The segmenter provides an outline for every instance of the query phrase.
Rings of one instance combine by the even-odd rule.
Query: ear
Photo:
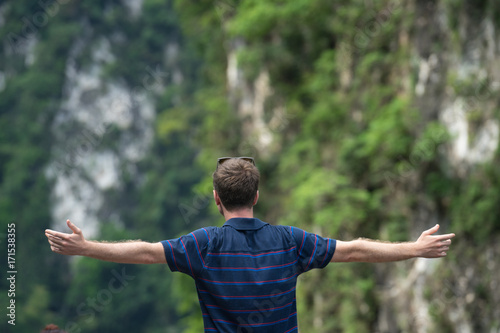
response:
[[[225,216],[224,210],[225,212],[225,210],[223,206],[219,196],[217,192],[214,190],[213,189],[214,200],[219,211],[221,215]]]
[[[257,203],[259,198],[259,192],[258,189],[254,200],[253,205],[254,207]]]
[[[217,192],[215,191],[217,190],[213,190],[213,192],[214,200],[217,206],[220,206],[221,204],[220,198]]]

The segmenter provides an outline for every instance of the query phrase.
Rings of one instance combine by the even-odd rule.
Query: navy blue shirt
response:
[[[224,332],[265,333],[298,332],[296,304],[296,282],[299,275],[314,268],[323,268],[330,262],[335,250],[336,240],[318,236],[290,226],[274,226],[254,218],[234,218],[229,220],[221,227],[212,227],[202,228],[180,238],[162,241],[167,263],[172,271],[179,271],[194,277],[204,321],[205,332]]]

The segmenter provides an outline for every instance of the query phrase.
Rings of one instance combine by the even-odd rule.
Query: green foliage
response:
[[[500,176],[499,169],[500,147],[493,160],[455,173],[443,153],[452,139],[442,124],[419,115],[413,85],[418,72],[409,38],[414,38],[414,4],[397,4],[387,0],[371,3],[362,0],[333,2],[325,0],[268,1],[258,0],[177,1],[143,0],[141,15],[132,16],[121,1],[67,2],[29,37],[36,38],[31,62],[18,52],[27,40],[25,23],[41,10],[39,3],[19,0],[3,6],[5,21],[0,28],[0,70],[6,75],[0,98],[0,220],[5,231],[7,223],[16,222],[19,242],[19,304],[19,326],[22,331],[36,331],[51,321],[81,332],[201,332],[202,323],[192,279],[170,272],[166,266],[118,265],[84,258],[67,261],[50,252],[42,231],[52,223],[50,211],[51,184],[44,174],[51,157],[53,120],[59,108],[69,58],[79,69],[92,67],[92,50],[106,39],[116,59],[103,63],[103,77],[148,94],[155,100],[157,113],[153,145],[150,154],[135,166],[145,178],[138,180],[124,167],[124,188],[106,193],[110,206],[123,212],[120,222],[109,216],[101,225],[100,238],[116,241],[129,238],[156,241],[176,237],[204,225],[219,225],[223,222],[212,202],[211,174],[218,156],[243,154],[254,150],[262,176],[261,199],[255,214],[272,223],[291,224],[328,237],[348,240],[359,236],[404,241],[414,232],[417,206],[425,200],[459,237],[470,255],[500,231]],[[300,328],[317,332],[373,332],[380,304],[377,295],[378,277],[370,264],[337,264],[333,267],[302,276],[297,290]],[[260,73],[269,73],[273,95],[265,104],[263,120],[270,123],[273,107],[280,106],[285,111],[278,127],[271,128],[277,149],[266,155],[243,131],[234,96],[227,84],[228,52],[234,50],[245,83],[251,86]],[[475,132],[487,118],[499,116],[489,80],[477,75],[465,77],[456,69],[448,69],[444,90],[466,99],[471,144]],[[500,7],[494,0],[474,1],[447,0],[436,4],[447,16],[450,40],[446,56],[462,58],[461,33],[464,15],[473,22],[489,18],[498,32]],[[131,278],[123,288],[110,288],[110,281],[123,269]],[[487,282],[476,283],[475,293],[485,305],[488,301]],[[152,69],[159,69],[161,81],[153,87],[145,85]],[[452,331],[450,321],[434,317],[436,330]],[[86,45],[80,55],[75,52],[76,42]],[[116,136],[109,137],[102,144],[112,146]],[[6,281],[0,281],[0,292],[5,293]]]
[[[32,293],[28,299],[25,304],[17,304],[22,306],[18,310],[24,317],[19,326],[23,329],[29,329],[29,327],[44,327],[48,323],[54,321],[54,316],[50,314],[49,308],[50,296],[48,291],[46,287],[42,285],[35,285],[32,289]]]
[[[450,209],[454,229],[463,234],[473,239],[476,244],[481,244],[483,240],[500,231],[500,214],[498,208],[500,201],[500,193],[498,189],[500,185],[498,181],[499,173],[497,167],[492,165],[485,165],[482,172],[477,171],[470,175],[468,179],[457,184]]]
[[[50,156],[49,152],[52,141],[50,126],[56,109],[57,101],[61,95],[67,52],[77,31],[69,16],[64,13],[48,20],[43,27],[34,26],[33,19],[40,10],[40,6],[24,1],[19,1],[5,7],[6,24],[0,28],[0,34],[6,43],[2,53],[2,68],[7,74],[4,88],[0,93],[0,123],[2,127],[0,138],[0,215],[3,231],[8,223],[16,223],[16,261],[18,270],[16,300],[18,307],[17,327],[24,331],[32,331],[44,326],[46,321],[59,319],[60,315],[53,311],[56,303],[55,298],[61,294],[57,286],[63,284],[64,272],[67,268],[66,262],[50,263],[49,250],[43,231],[50,223],[50,185],[45,176],[45,168]],[[27,62],[21,52],[29,39],[36,39],[33,49],[33,62]],[[2,280],[1,291],[5,293],[5,284]],[[46,267],[52,267],[58,274]]]
[[[291,201],[285,203],[288,207],[293,207],[284,218],[284,223],[289,224],[303,226],[303,225],[314,226],[327,230],[328,234],[336,235],[346,232],[352,235],[356,230],[358,224],[365,219],[369,211],[369,204],[370,196],[366,191],[350,188],[347,179],[339,175],[330,170],[318,170],[305,178],[297,182],[298,186],[291,190],[292,194],[288,199]]]

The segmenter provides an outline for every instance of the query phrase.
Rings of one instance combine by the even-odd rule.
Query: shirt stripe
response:
[[[195,274],[194,273],[188,253],[186,249],[186,245],[185,247],[183,240],[181,238],[181,243],[184,250],[185,255],[189,264],[189,267],[193,277],[194,277]]]
[[[252,299],[269,298],[281,296],[294,292],[295,292],[296,288],[295,286],[289,290],[282,292],[272,294],[262,295],[242,295],[238,296],[232,295],[224,295],[214,294],[207,290],[205,290],[199,289],[200,293],[207,293],[215,297],[223,299]]]
[[[273,280],[257,281],[220,281],[205,279],[200,277],[199,280],[204,281],[208,283],[214,284],[241,285],[260,285],[274,283],[288,281],[291,279],[295,278],[298,274],[294,274],[291,276]]]
[[[275,269],[287,267],[295,265],[298,261],[298,259],[295,260],[289,263],[278,265],[269,266],[261,267],[221,267],[205,266],[206,269],[211,270],[215,270],[234,271],[244,271],[248,270],[249,271],[257,271]]]
[[[327,256],[330,251],[331,241],[329,238],[327,244],[327,252],[326,250],[325,255],[322,261],[320,266],[323,266],[327,257]]]
[[[247,327],[257,327],[274,325],[277,323],[284,322],[282,321],[287,321],[292,317],[296,316],[298,314],[295,312],[290,314],[287,318],[284,318],[277,320],[269,322],[258,323],[252,324],[246,324],[238,323],[220,319],[216,319],[213,321],[219,322],[223,322],[227,324],[240,325],[238,326]]]
[[[251,310],[245,309],[239,310],[229,309],[225,309],[223,310],[228,312],[235,313],[246,313],[265,312],[263,311],[257,311],[254,309],[249,309]],[[293,306],[295,302],[295,299],[293,302],[289,302],[289,303],[282,306],[264,309],[266,313],[267,312],[270,311],[270,312],[284,309],[285,308]],[[210,308],[223,309],[222,307],[215,305],[206,305],[207,308]]]
[[[203,267],[205,267],[205,263],[202,256],[201,257],[201,252],[199,246],[198,241],[195,235],[193,234],[195,233],[190,233],[190,234],[193,238],[195,241],[196,246],[198,255],[200,260],[203,264]]]
[[[249,257],[256,258],[264,256],[275,255],[286,253],[293,251],[296,247],[295,246],[291,248],[286,250],[274,251],[266,252],[257,254],[247,253],[235,253],[227,252],[219,253],[209,252],[208,255],[211,256],[219,256],[240,257]]]
[[[179,272],[179,268],[176,261],[174,251],[173,253],[173,248],[170,242],[170,241],[167,240],[168,243],[171,251],[171,255],[174,261],[176,267]]]
[[[312,261],[315,256],[317,248],[317,237],[318,236],[314,235],[315,239],[314,244],[314,249],[313,254],[310,258],[308,263],[306,267],[306,271],[309,268]]]

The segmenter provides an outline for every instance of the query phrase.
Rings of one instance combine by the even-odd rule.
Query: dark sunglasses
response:
[[[218,157],[216,170],[218,169],[219,165],[221,165],[227,161],[231,159],[241,159],[248,162],[253,164],[255,167],[255,161],[253,157],[222,157],[220,158],[219,159]]]

